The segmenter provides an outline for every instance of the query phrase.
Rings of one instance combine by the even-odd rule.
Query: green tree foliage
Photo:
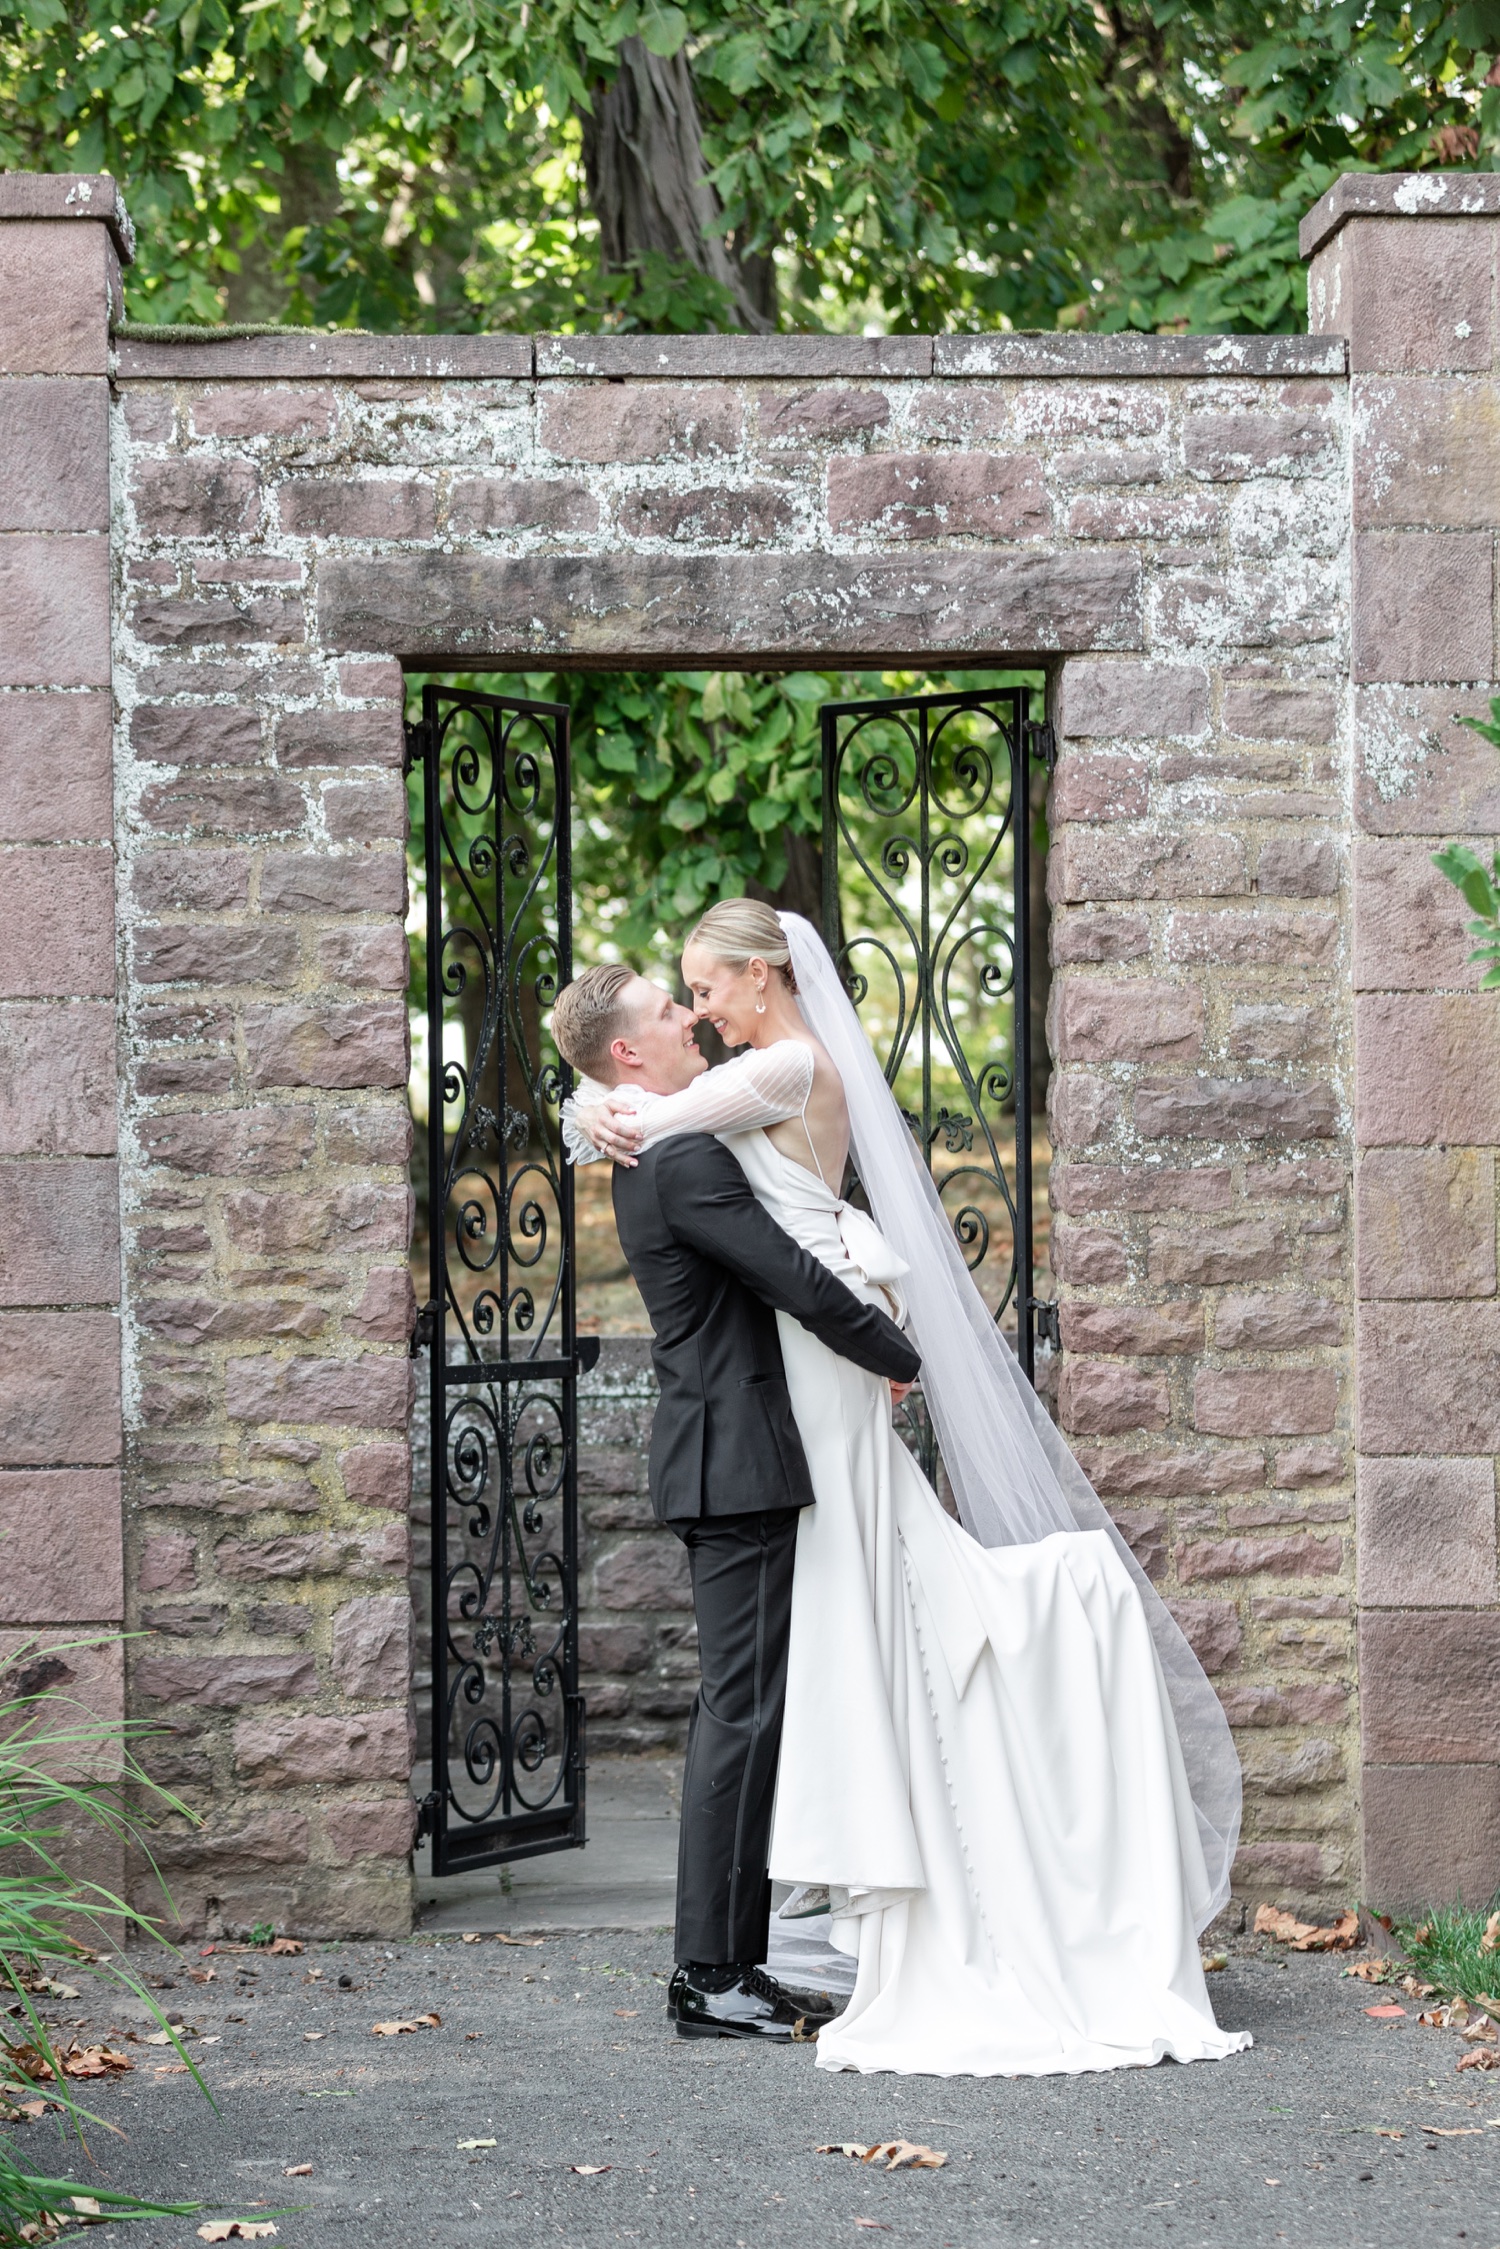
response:
[[[1433,864],[1458,889],[1476,918],[1468,923],[1468,932],[1481,940],[1468,957],[1471,962],[1486,964],[1480,989],[1500,989],[1500,852],[1494,853],[1490,869],[1469,847],[1455,843],[1433,857]],[[1461,714],[1457,722],[1473,731],[1495,747],[1500,748],[1500,696],[1491,700],[1489,720]]]
[[[146,11],[117,0],[5,0],[0,7],[0,161],[9,167],[111,171],[122,180],[143,237],[130,288],[131,317],[160,321],[290,319],[391,328],[701,328],[734,324],[727,291],[659,256],[605,274],[582,162],[582,123],[616,75],[623,41],[689,57],[710,178],[738,261],[775,257],[781,325],[926,330],[1000,325],[1294,329],[1304,314],[1296,221],[1340,169],[1494,167],[1499,98],[1500,0],[1320,0],[1292,9],[1264,0],[1124,0],[1081,9],[1056,0],[357,0],[166,0]]]

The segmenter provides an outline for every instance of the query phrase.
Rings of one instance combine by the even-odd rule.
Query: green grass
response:
[[[1389,1924],[1419,1978],[1435,1986],[1443,1995],[1481,2001],[1500,2020],[1500,1896],[1499,1892],[1488,1908],[1469,1909],[1459,1905],[1434,1910],[1418,1917],[1394,1916]],[[1488,1950],[1485,1935],[1493,1923]]]

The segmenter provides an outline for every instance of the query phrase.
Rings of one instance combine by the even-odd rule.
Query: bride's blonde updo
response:
[[[688,936],[687,944],[700,944],[715,958],[734,970],[743,971],[752,958],[765,961],[768,967],[779,971],[786,988],[795,995],[797,988],[791,965],[790,949],[775,909],[763,902],[743,897],[720,901],[705,913]]]

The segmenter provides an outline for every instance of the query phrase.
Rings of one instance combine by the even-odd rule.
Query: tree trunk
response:
[[[293,228],[326,223],[338,211],[342,195],[333,152],[320,143],[308,143],[286,152],[284,169],[276,183],[279,205],[279,234],[256,233],[239,254],[240,268],[225,279],[225,319],[232,324],[276,323],[285,319],[292,292],[278,261],[283,238]]]
[[[786,872],[780,885],[772,890],[752,880],[746,887],[746,895],[780,910],[787,909],[798,913],[821,930],[823,865],[821,846],[814,838],[788,830],[783,837],[787,859]]]
[[[743,270],[720,234],[711,231],[721,215],[717,196],[706,179],[696,95],[685,49],[668,60],[652,55],[637,36],[621,42],[614,82],[594,89],[592,113],[583,116],[583,156],[591,206],[601,229],[601,262],[606,272],[627,272],[646,254],[655,253],[717,281],[728,293],[740,326],[759,332],[773,330],[774,282],[769,259],[752,260],[753,273]]]

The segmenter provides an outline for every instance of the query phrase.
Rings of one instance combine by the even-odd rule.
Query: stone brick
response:
[[[102,536],[8,534],[0,537],[0,687],[108,687],[110,680],[110,638],[109,542]]]
[[[1438,1897],[1484,1910],[1500,1887],[1500,1763],[1457,1765],[1442,1763],[1365,1764],[1362,1775],[1365,1889],[1386,1911],[1424,1913]]]
[[[345,710],[321,710],[282,716],[276,730],[277,763],[284,768],[378,766],[400,769],[404,758],[404,738],[400,708]]]
[[[791,498],[775,486],[732,488],[718,486],[689,490],[668,487],[635,489],[620,495],[616,507],[616,530],[628,540],[663,538],[718,544],[761,544],[775,539],[789,529],[795,519]]]
[[[1267,474],[1306,475],[1312,465],[1331,469],[1335,464],[1338,431],[1327,418],[1311,413],[1271,414],[1242,410],[1227,412],[1190,412],[1184,426],[1184,455],[1189,474],[1220,482]]]
[[[22,1003],[0,1006],[0,1155],[113,1155],[116,1145],[116,1040],[113,1004],[80,1001],[69,1003]]]
[[[1328,966],[1337,956],[1340,932],[1339,918],[1330,913],[1283,914],[1261,908],[1252,912],[1226,910],[1214,913],[1175,913],[1167,924],[1165,956],[1173,962],[1219,966]]]
[[[921,539],[952,537],[1012,539],[1042,536],[1051,526],[1052,512],[1037,459],[1027,455],[882,453],[836,456],[830,464],[828,482],[828,522],[834,532],[880,531],[886,537]]]
[[[358,1356],[349,1359],[275,1358],[258,1356],[233,1359],[225,1369],[225,1406],[230,1419],[247,1422],[340,1423],[372,1428],[405,1428],[409,1420],[413,1378],[409,1360],[396,1356]]]
[[[1356,825],[1369,834],[1450,836],[1500,833],[1500,751],[1457,721],[1461,716],[1487,718],[1488,696],[1472,690],[1373,685],[1356,688],[1354,702]]]
[[[1216,1305],[1214,1319],[1214,1344],[1219,1350],[1276,1350],[1339,1345],[1344,1337],[1344,1312],[1337,1302],[1297,1292],[1250,1295],[1225,1295]]]
[[[1167,1380],[1159,1375],[1141,1373],[1115,1363],[1064,1358],[1059,1391],[1059,1419],[1065,1429],[1083,1434],[1114,1434],[1165,1429],[1170,1419],[1170,1400]]]
[[[692,1600],[687,1551],[673,1535],[664,1533],[631,1539],[599,1562],[593,1575],[596,1601],[606,1609],[681,1610],[691,1608]]]
[[[1047,1104],[1054,1152],[1085,1148],[1109,1133],[1119,1114],[1118,1094],[1113,1084],[1099,1072],[1074,1069],[1054,1071],[1049,1082]]]
[[[560,535],[592,534],[599,526],[599,502],[588,486],[576,480],[511,477],[462,478],[454,484],[448,519],[453,531],[464,536],[518,529],[544,529]]]
[[[407,831],[407,801],[404,783],[394,777],[328,785],[323,792],[326,829],[333,842],[377,843],[389,841],[404,842]]]
[[[252,1084],[263,1086],[310,1086],[336,1088],[372,1086],[405,1087],[410,1067],[408,1022],[405,1009],[392,1002],[367,1002],[358,1006],[302,1004],[248,1008],[244,1016],[244,1037]]]
[[[1283,1062],[1328,1057],[1332,1044],[1332,1025],[1328,1008],[1320,1006],[1273,1004],[1231,1004],[1227,1049],[1233,1059],[1263,1062]]]
[[[1064,966],[1076,963],[1117,962],[1139,958],[1150,950],[1150,923],[1144,914],[1109,911],[1062,911],[1051,916],[1050,957],[1054,966]]]
[[[743,402],[737,390],[717,384],[571,383],[545,386],[540,393],[539,443],[557,458],[597,463],[640,463],[672,456],[694,457],[736,451],[742,438]]]
[[[1367,1610],[1359,1621],[1359,1668],[1364,1755],[1369,1763],[1457,1766],[1474,1763],[1500,1764],[1500,1610],[1435,1609],[1414,1615]]]
[[[1421,227],[1421,254],[1414,254],[1414,221],[1392,216],[1363,216],[1348,230],[1348,287],[1358,315],[1349,320],[1351,371],[1356,373],[1464,370],[1489,371],[1492,352],[1493,220],[1452,218]]]
[[[338,914],[365,912],[404,915],[407,900],[405,855],[393,851],[325,854],[297,853],[268,853],[262,865],[258,898],[263,912]]]
[[[1260,1451],[1244,1448],[1184,1449],[1108,1449],[1077,1447],[1075,1455],[1100,1497],[1171,1499],[1207,1497],[1256,1488],[1264,1482],[1264,1462]]]
[[[1348,1464],[1342,1450],[1337,1444],[1311,1442],[1276,1453],[1273,1464],[1273,1481],[1279,1488],[1299,1488],[1342,1481],[1348,1473]]]
[[[339,1454],[338,1461],[347,1498],[354,1504],[405,1515],[410,1504],[412,1484],[411,1448],[403,1444],[374,1444],[349,1449]]]
[[[1053,1225],[1050,1248],[1052,1266],[1056,1278],[1067,1286],[1109,1286],[1122,1282],[1128,1277],[1129,1261],[1125,1244],[1117,1234],[1101,1230],[1077,1228],[1062,1222]]]
[[[70,532],[107,530],[109,519],[107,384],[102,380],[33,378],[0,382],[0,531]]]
[[[252,774],[197,774],[148,787],[141,795],[140,808],[145,825],[166,834],[214,834],[251,837],[292,832],[303,825],[307,812],[306,801],[294,782],[265,772]]]
[[[1326,1085],[1292,1087],[1269,1080],[1226,1080],[1198,1077],[1143,1082],[1134,1096],[1136,1130],[1145,1138],[1252,1139],[1273,1136],[1294,1140],[1334,1137],[1338,1130],[1338,1105],[1333,1089]]]
[[[174,1638],[191,1639],[218,1638],[229,1623],[229,1610],[222,1604],[199,1601],[155,1605],[143,1608],[140,1613],[141,1628],[147,1632],[164,1634]]]
[[[260,716],[254,706],[140,704],[131,720],[131,747],[136,758],[147,763],[218,766],[261,762],[264,751]]]
[[[196,1584],[195,1546],[193,1538],[180,1534],[162,1534],[147,1538],[142,1545],[138,1567],[138,1588],[143,1593],[193,1590]]]
[[[1102,821],[1140,817],[1147,811],[1149,788],[1145,765],[1139,759],[1104,754],[1091,756],[1069,753],[1061,759],[1048,801],[1051,825],[1073,820]]]
[[[867,389],[823,388],[788,392],[762,392],[758,399],[758,433],[763,443],[777,444],[846,438],[886,426],[890,416],[890,404],[885,392]]]
[[[1166,1576],[1168,1556],[1166,1541],[1167,1518],[1161,1510],[1117,1508],[1111,1512],[1114,1523],[1143,1572],[1155,1582]]]
[[[324,1834],[334,1863],[346,1863],[367,1857],[405,1858],[412,1848],[417,1808],[409,1797],[329,1805],[324,1814]]]
[[[1358,1315],[1356,1352],[1360,1451],[1371,1454],[1489,1454],[1500,1452],[1500,1303],[1473,1301],[1451,1303],[1374,1303],[1363,1306]]]
[[[262,1812],[247,1818],[230,1813],[222,1825],[218,1819],[187,1830],[152,1831],[152,1856],[163,1869],[175,1873],[206,1867],[216,1875],[245,1871],[278,1870],[305,1862],[309,1856],[310,1825],[304,1814],[285,1812]]]
[[[1245,1173],[1247,1195],[1252,1198],[1333,1197],[1341,1195],[1348,1182],[1348,1171],[1342,1163],[1302,1159],[1292,1159],[1273,1163],[1247,1165]]]
[[[1057,1013],[1057,1061],[1073,1062],[1193,1060],[1202,1050],[1205,1015],[1203,993],[1197,988],[1143,978],[1094,978],[1074,974],[1062,982]]]
[[[215,1475],[211,1480],[171,1482],[155,1486],[145,1495],[152,1507],[209,1512],[217,1516],[233,1518],[262,1515],[269,1511],[302,1515],[318,1512],[322,1500],[314,1486],[299,1477],[249,1478]],[[312,1447],[312,1457],[317,1458],[318,1448]]]
[[[135,979],[144,986],[189,981],[221,986],[290,986],[298,977],[298,945],[294,930],[271,927],[172,923],[138,928],[133,948]]]
[[[144,850],[137,855],[131,876],[134,899],[145,911],[233,911],[248,906],[250,859],[243,851],[200,848],[191,850]]]
[[[211,1708],[236,1708],[269,1702],[310,1697],[318,1691],[316,1665],[311,1655],[263,1656],[215,1653],[201,1657],[137,1656],[131,1674],[134,1693],[148,1699]]]
[[[1281,1896],[1290,1892],[1316,1895],[1324,1887],[1328,1870],[1323,1848],[1317,1843],[1278,1841],[1240,1844],[1236,1852],[1231,1876],[1237,1890],[1251,1889],[1253,1894],[1262,1894],[1267,1887],[1275,1887]]]
[[[619,1624],[584,1623],[579,1627],[579,1662],[584,1673],[633,1673],[645,1668],[651,1659],[651,1642],[649,1634],[641,1627]]]
[[[115,988],[113,858],[109,849],[60,847],[42,851],[31,848],[0,850],[0,997],[112,996]]]
[[[413,1221],[410,1189],[359,1181],[328,1189],[267,1194],[250,1189],[225,1198],[224,1214],[229,1240],[239,1248],[260,1256],[314,1250],[342,1253],[358,1249],[406,1251]]]
[[[1333,1428],[1337,1414],[1338,1376],[1331,1368],[1202,1369],[1194,1381],[1194,1426],[1209,1433],[1228,1436],[1321,1434]]]
[[[1497,1578],[1495,1469],[1491,1460],[1409,1459],[1362,1460],[1358,1472],[1359,1594],[1363,1607],[1493,1606],[1500,1594]]]
[[[1342,614],[1343,575],[1330,565],[1317,566],[1302,556],[1296,569],[1239,564],[1228,574],[1211,562],[1211,549],[1200,569],[1183,568],[1164,574],[1155,600],[1155,633],[1168,643],[1236,645],[1243,650],[1282,649],[1298,653],[1302,662],[1329,661]]]
[[[73,220],[9,220],[0,231],[0,304],[5,308],[0,329],[0,374],[104,375],[108,370],[109,265],[114,261],[103,226],[81,225]]]
[[[1334,1682],[1317,1682],[1300,1686],[1257,1684],[1235,1685],[1218,1690],[1227,1717],[1232,1727],[1277,1727],[1308,1724],[1340,1725],[1347,1716],[1349,1688]]]
[[[1270,1278],[1285,1270],[1288,1250],[1280,1230],[1267,1220],[1230,1221],[1214,1228],[1174,1234],[1153,1228],[1148,1244],[1148,1273],[1154,1282],[1179,1283],[1198,1287]]]
[[[1493,529],[1500,521],[1500,446],[1496,439],[1493,386],[1462,379],[1369,380],[1360,385],[1352,499],[1353,522],[1357,528],[1437,527],[1447,529]]]
[[[1238,1665],[1242,1646],[1242,1630],[1237,1609],[1230,1601],[1177,1599],[1167,1603],[1172,1614],[1205,1672],[1212,1676]]]
[[[1500,994],[1463,995],[1368,995],[1356,999],[1355,1027],[1358,1064],[1355,1101],[1356,1137],[1363,1147],[1447,1145],[1479,1147],[1500,1144]]]
[[[1168,1302],[1143,1306],[1094,1305],[1071,1301],[1061,1307],[1063,1349],[1068,1352],[1143,1356],[1190,1353],[1203,1349],[1204,1319],[1202,1303]]]
[[[1250,888],[1244,846],[1239,837],[1195,832],[1117,833],[1069,829],[1048,854],[1048,895],[1060,903],[1240,895]]]
[[[1229,1170],[1217,1167],[1196,1171],[1176,1171],[1153,1167],[1119,1169],[1070,1163],[1054,1166],[1050,1180],[1054,1208],[1072,1215],[1101,1210],[1131,1210],[1147,1212],[1220,1209],[1228,1206],[1233,1193]]]
[[[332,392],[308,388],[300,383],[260,385],[239,382],[194,393],[191,404],[192,425],[196,436],[238,439],[262,436],[305,439],[330,436],[334,427],[335,403]]]
[[[1336,894],[1340,886],[1340,862],[1336,843],[1328,836],[1291,835],[1272,838],[1263,845],[1257,859],[1257,888],[1261,896],[1296,897],[1322,897]]]
[[[113,824],[110,697],[98,693],[61,695],[34,693],[0,695],[0,842],[109,841]]]
[[[1433,867],[1430,843],[1362,836],[1356,841],[1354,857],[1354,980],[1356,988],[1393,990],[1474,989],[1483,971],[1468,959],[1475,943],[1467,928],[1471,912],[1461,894]]]
[[[14,1160],[0,1165],[0,1307],[40,1306],[61,1301],[108,1306],[118,1301],[120,1289],[118,1167],[114,1161]]]
[[[411,1688],[413,1641],[411,1600],[405,1596],[365,1596],[344,1603],[335,1614],[332,1638],[333,1673],[342,1693],[349,1697],[388,1700],[405,1699]]]
[[[390,702],[405,707],[405,682],[400,663],[392,659],[378,659],[342,661],[338,669],[340,693],[349,698]]]
[[[1171,465],[1163,452],[1144,449],[1112,447],[1105,451],[1080,450],[1055,456],[1051,464],[1051,473],[1055,483],[1093,487],[1160,483],[1171,474]]]
[[[233,536],[253,532],[260,518],[259,480],[253,464],[207,453],[138,462],[130,489],[138,524],[149,535],[188,538]]]
[[[82,1310],[66,1312],[34,1311],[0,1313],[0,1458],[6,1466],[108,1466],[119,1460],[121,1447],[119,1333],[116,1318],[107,1311]],[[87,1367],[87,1380],[80,1380],[80,1369]]]
[[[1222,521],[1223,507],[1217,499],[1194,492],[1094,492],[1072,499],[1066,511],[1066,531],[1071,538],[1119,541],[1172,540],[1195,541],[1215,537]]]
[[[1339,1574],[1343,1563],[1342,1540],[1302,1534],[1278,1538],[1238,1538],[1184,1543],[1177,1550],[1178,1577],[1185,1583],[1206,1579],[1240,1578],[1267,1574],[1290,1577]]]
[[[234,1732],[235,1764],[240,1776],[268,1788],[331,1783],[342,1786],[358,1780],[405,1780],[412,1763],[405,1710],[383,1710],[347,1716],[251,1720],[237,1725]]]
[[[415,1296],[409,1267],[396,1269],[376,1269],[369,1274],[358,1305],[344,1315],[342,1329],[362,1342],[405,1342],[410,1337],[416,1314]]]
[[[0,1537],[6,1566],[0,1574],[0,1623],[33,1625],[81,1622],[117,1622],[123,1615],[120,1477],[118,1471],[73,1469],[39,1473],[0,1473]]]
[[[297,479],[278,486],[277,498],[282,529],[299,536],[330,536],[361,539],[430,541],[436,534],[436,505],[433,487],[415,480],[372,477],[357,479]]]
[[[1365,1154],[1358,1171],[1356,1201],[1358,1287],[1362,1299],[1404,1299],[1490,1297],[1497,1291],[1495,1160],[1490,1150],[1455,1149],[1427,1152],[1376,1149]]]
[[[258,644],[299,642],[304,636],[304,614],[300,597],[239,598],[142,600],[134,607],[130,621],[137,636],[148,643],[180,649],[251,646]]]
[[[226,1538],[215,1548],[215,1565],[221,1576],[253,1583],[271,1583],[314,1576],[344,1576],[365,1581],[403,1574],[409,1564],[410,1544],[407,1525],[394,1523],[369,1531],[325,1531],[244,1539]]]
[[[1354,539],[1353,676],[1357,681],[1460,682],[1491,678],[1495,673],[1493,539],[1489,533],[1429,532],[1362,532]]]
[[[404,1100],[372,1096],[361,1109],[337,1109],[325,1119],[325,1144],[329,1160],[336,1163],[407,1166],[412,1152],[413,1132],[411,1114]]]
[[[295,1172],[305,1167],[314,1150],[312,1109],[299,1104],[200,1114],[183,1112],[142,1120],[139,1130],[142,1147],[150,1161],[178,1171],[212,1177],[261,1177]]]
[[[1242,740],[1323,744],[1333,741],[1338,723],[1338,693],[1333,684],[1256,680],[1225,685],[1222,719],[1226,733]]]
[[[411,975],[407,933],[400,925],[377,929],[362,928],[338,929],[320,933],[316,944],[319,975],[326,981],[387,991],[406,990]]]
[[[1061,694],[1061,730],[1066,737],[1099,736],[1147,739],[1199,737],[1209,728],[1210,688],[1208,672],[1200,666],[1178,666],[1146,661],[1073,660],[1064,665]]]
[[[193,1348],[206,1343],[286,1337],[309,1338],[320,1334],[328,1321],[325,1308],[301,1302],[261,1299],[226,1304],[210,1297],[150,1297],[141,1306],[137,1317],[143,1330],[181,1348]]]

